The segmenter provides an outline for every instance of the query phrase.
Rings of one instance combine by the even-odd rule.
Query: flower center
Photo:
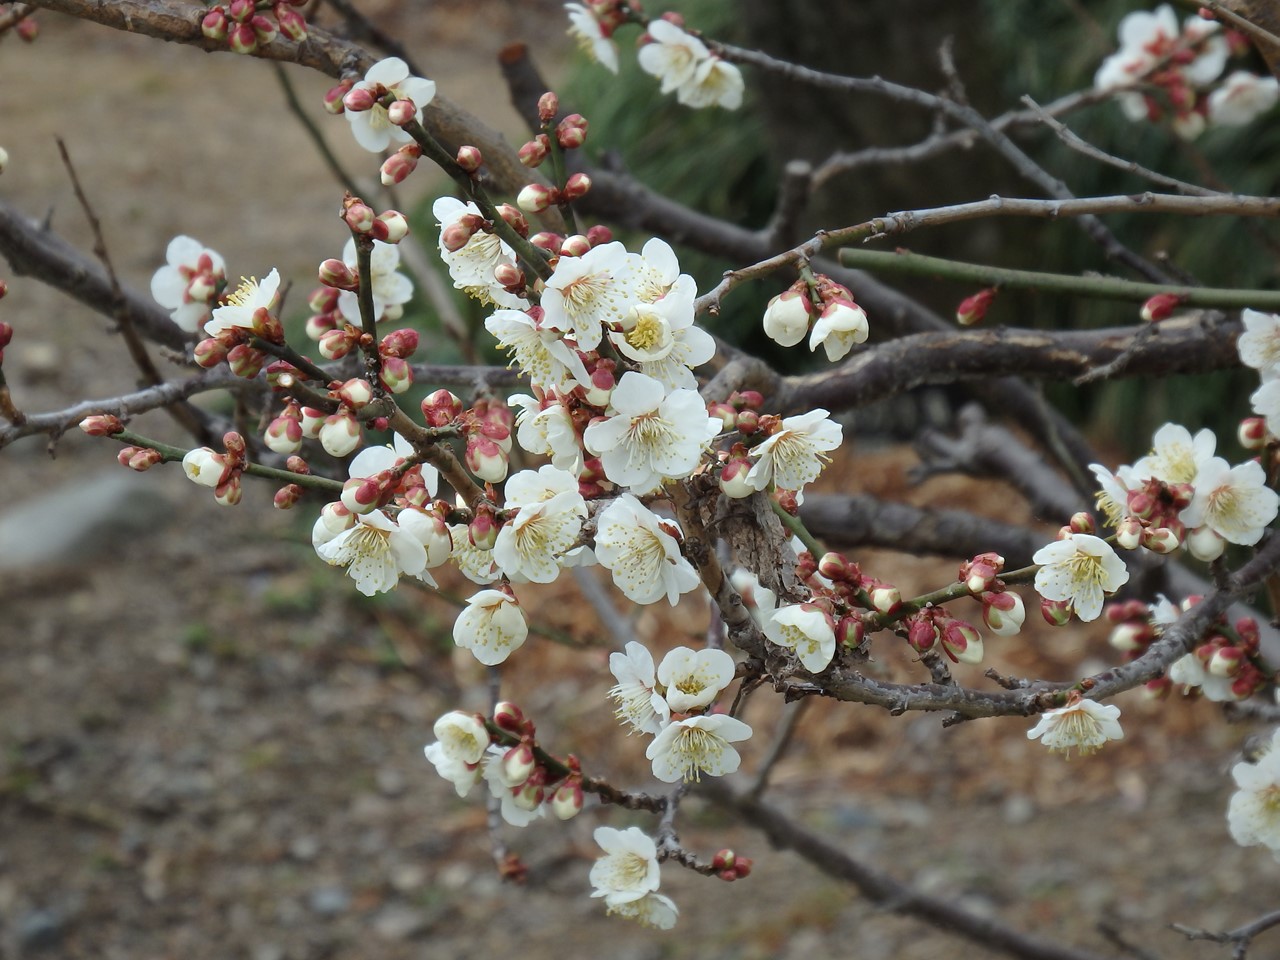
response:
[[[1091,583],[1101,586],[1106,578],[1105,571],[1099,557],[1077,551],[1067,562],[1067,566],[1070,571],[1072,580],[1078,584]]]
[[[699,781],[702,770],[716,766],[724,750],[724,741],[716,735],[698,727],[686,727],[681,730],[679,738],[674,746],[675,751],[682,762],[683,772],[683,779]]]
[[[258,290],[258,281],[254,278],[242,278],[236,290],[227,296],[227,302],[232,305],[240,307],[247,307],[256,295]]]
[[[563,287],[561,292],[568,304],[579,311],[587,311],[596,299],[602,297],[607,290],[608,283],[612,278],[608,273],[589,274],[572,281]]]
[[[625,335],[626,342],[637,350],[649,350],[663,342],[666,325],[662,319],[652,314],[641,313],[635,327]]]
[[[1208,512],[1214,514],[1223,519],[1234,518],[1240,511],[1240,498],[1233,486],[1225,485],[1213,490],[1208,496]]]

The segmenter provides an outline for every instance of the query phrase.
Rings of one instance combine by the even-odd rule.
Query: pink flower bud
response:
[[[1268,435],[1265,418],[1259,417],[1250,417],[1241,421],[1238,430],[1238,439],[1241,446],[1247,450],[1262,450],[1266,445]]]
[[[260,307],[254,312],[252,330],[253,334],[270,343],[279,344],[283,343],[285,338],[284,330],[280,320],[264,307]]]
[[[1096,535],[1096,525],[1093,516],[1087,512],[1082,511],[1075,514],[1071,517],[1068,525],[1072,533]]]
[[[564,118],[557,126],[555,132],[557,141],[562,149],[574,149],[582,146],[586,138],[588,126],[588,121],[579,114],[574,113]]]
[[[485,436],[474,434],[468,438],[465,451],[465,461],[468,468],[477,479],[487,483],[499,483],[506,477],[508,468],[508,457],[499,444]]]
[[[1144,530],[1141,521],[1134,517],[1128,516],[1120,521],[1116,529],[1116,545],[1123,549],[1130,550],[1136,549],[1140,546]]]
[[[922,617],[912,619],[909,624],[907,637],[908,643],[918,653],[923,654],[932,649],[938,638],[938,630],[930,619]]]
[[[266,355],[242,343],[235,346],[227,354],[228,364],[233,374],[246,379],[252,379],[257,377],[266,361]]]
[[[403,328],[392,332],[383,337],[379,345],[379,350],[384,359],[389,357],[406,358],[412,356],[419,346],[420,336],[418,332],[410,328]]]
[[[1019,633],[1025,620],[1025,606],[1020,595],[1010,592],[987,593],[981,597],[984,623],[997,636],[1011,636]]]
[[[551,187],[540,183],[531,183],[522,188],[518,194],[516,201],[518,207],[527,213],[541,213],[559,201],[558,191]]]
[[[902,601],[901,594],[898,588],[890,584],[875,582],[868,592],[873,608],[879,613],[887,615],[894,613],[901,607]]]
[[[455,252],[464,248],[474,235],[476,231],[476,225],[472,222],[473,218],[464,217],[450,224],[442,230],[440,242],[446,252]]]
[[[806,293],[791,288],[769,301],[763,320],[764,332],[780,346],[789,347],[798,344],[808,332],[810,323],[815,311]]]
[[[298,12],[285,3],[277,3],[273,9],[280,32],[288,39],[294,42],[300,43],[306,40],[308,33],[305,18]]]
[[[446,389],[441,389],[432,393],[421,402],[421,409],[427,426],[435,428],[445,427],[461,418],[465,407],[459,398]]]
[[[529,228],[528,221],[522,212],[513,205],[505,203],[497,207],[497,211],[503,220],[522,237],[527,237]]]
[[[372,90],[364,86],[354,86],[344,97],[342,102],[345,110],[353,112],[364,112],[372,109],[377,102],[377,98]]]
[[[134,471],[143,472],[158,464],[163,462],[163,455],[158,451],[149,448],[127,447],[121,453],[120,462]],[[128,453],[127,459],[123,454]]]
[[[529,168],[536,168],[544,162],[550,151],[550,143],[548,137],[544,134],[539,134],[533,139],[522,144],[516,153],[521,164]]]
[[[529,237],[530,243],[534,246],[553,254],[558,254],[559,249],[563,239],[560,235],[549,231],[544,231]]]
[[[983,644],[980,632],[968,622],[952,618],[944,626],[941,633],[943,651],[952,661],[973,665],[980,663],[983,657]]]
[[[549,91],[541,95],[538,101],[537,107],[539,120],[543,125],[548,124],[552,121],[559,110],[558,96],[553,92]]]
[[[1140,311],[1141,320],[1154,323],[1168,318],[1183,301],[1184,297],[1174,294],[1163,293],[1154,295],[1145,302]]]
[[[565,200],[572,201],[580,198],[588,193],[592,184],[589,176],[583,173],[574,173],[568,177],[563,189],[563,196]]]
[[[402,149],[390,155],[382,164],[380,170],[380,178],[383,186],[391,186],[403,182],[416,168],[418,161],[418,156],[408,153]]]
[[[1219,558],[1225,550],[1226,542],[1218,533],[1206,526],[1190,531],[1186,538],[1186,544],[1190,553],[1197,559],[1207,563]]]
[[[270,450],[280,454],[285,455],[296,453],[301,447],[303,438],[301,420],[295,416],[281,415],[272,420],[264,435],[264,441]]]
[[[336,390],[337,397],[354,410],[360,410],[373,399],[373,390],[368,381],[360,378],[353,378],[342,383]]]
[[[525,783],[537,767],[537,763],[532,750],[528,744],[521,743],[507,750],[501,759],[503,778],[508,784],[515,785]]]
[[[483,165],[483,157],[481,152],[477,147],[470,145],[462,145],[456,155],[456,162],[461,169],[468,173],[474,173]]]
[[[412,369],[406,360],[396,357],[388,357],[383,360],[379,378],[384,387],[392,394],[400,394],[406,391],[412,386],[414,381]]]
[[[357,199],[353,198],[344,203],[343,219],[354,233],[366,234],[372,231],[376,216],[373,208]]]
[[[1043,619],[1051,626],[1064,626],[1070,622],[1072,610],[1071,601],[1058,601],[1042,599],[1040,607]]]
[[[304,494],[304,490],[300,485],[291,483],[280,488],[273,496],[273,505],[276,509],[285,510],[290,509],[297,504]]]
[[[476,515],[468,525],[468,538],[474,547],[481,550],[492,550],[496,540],[498,529],[493,513],[487,509],[477,511]]]
[[[227,39],[229,49],[233,52],[240,54],[249,55],[256,51],[258,44],[258,37],[252,26],[244,23],[238,23],[230,28]]]
[[[956,312],[956,318],[958,323],[963,326],[971,326],[980,323],[985,317],[991,304],[997,295],[997,288],[987,288],[964,299],[958,306]]]
[[[588,229],[587,234],[588,240],[593,247],[601,245],[612,241],[613,237],[612,232],[607,226],[601,225],[597,225]]]
[[[833,582],[858,582],[861,578],[861,574],[856,564],[852,563],[845,555],[835,552],[828,552],[818,559],[817,566],[817,572]]]
[[[260,15],[254,15],[249,22],[259,43],[264,44],[268,43],[278,35],[278,29],[276,23],[266,16]]]
[[[300,409],[303,437],[316,440],[319,436],[319,432],[327,417],[327,413],[320,409],[304,406]]]
[[[584,807],[584,795],[580,778],[571,777],[560,785],[556,790],[551,801],[552,812],[559,819],[564,821],[574,818]]]
[[[970,593],[976,596],[990,590],[1003,568],[1005,562],[1004,558],[994,552],[987,552],[976,556],[960,565],[958,580],[964,582]]]
[[[1146,648],[1155,635],[1149,623],[1129,621],[1117,625],[1111,632],[1108,639],[1111,646],[1122,653],[1136,653]]]
[[[591,250],[591,244],[587,237],[583,235],[574,235],[566,237],[561,246],[560,252],[561,256],[581,257]]]
[[[402,127],[416,120],[418,109],[415,103],[409,99],[399,99],[392,102],[387,109],[388,121],[395,126]]]
[[[358,335],[345,329],[336,329],[323,334],[319,339],[317,346],[318,351],[327,359],[332,360],[340,359],[348,354],[354,347],[358,339]]]
[[[318,439],[326,452],[335,457],[344,457],[352,452],[360,445],[362,438],[360,424],[349,410],[344,409],[325,418],[318,431]]]
[[[255,0],[231,0],[229,7],[229,14],[231,19],[238,23],[245,23],[249,21],[255,13],[256,5]]]
[[[379,238],[385,242],[391,244],[399,243],[409,231],[409,223],[407,217],[401,212],[394,210],[388,210],[378,215],[377,221],[385,225],[386,235]]]
[[[1144,696],[1150,700],[1162,700],[1167,698],[1171,694],[1173,687],[1172,681],[1165,677],[1161,677],[1148,681],[1142,688]]]
[[[506,290],[518,293],[524,290],[526,286],[526,278],[524,272],[514,264],[504,262],[497,265],[494,270],[494,280]]]
[[[1238,647],[1229,646],[1218,648],[1209,660],[1206,670],[1211,674],[1218,677],[1231,677],[1239,673],[1246,660],[1245,652]]]
[[[90,436],[101,437],[114,435],[124,429],[122,422],[116,416],[107,414],[101,415],[91,415],[82,420],[79,425],[80,429]]]
[[[319,268],[318,279],[322,284],[339,290],[354,291],[359,289],[359,276],[343,261],[336,258],[332,258],[324,260]]]
[[[19,21],[14,28],[19,37],[23,42],[32,43],[38,37],[39,31],[39,22],[33,17],[29,16]]]
[[[226,39],[228,34],[229,22],[223,7],[214,5],[206,14],[201,22],[201,30],[203,35],[211,40],[220,41]]]
[[[214,489],[214,501],[225,506],[235,506],[241,501],[243,492],[241,475],[239,471],[232,471],[226,479]]]
[[[744,410],[738,414],[735,426],[737,430],[745,436],[751,436],[758,432],[760,428],[760,416],[755,410]]]
[[[525,717],[522,711],[514,702],[502,701],[495,706],[493,717],[494,723],[502,729],[520,735],[524,734]]]
[[[348,92],[352,89],[354,82],[348,79],[341,82],[327,91],[323,101],[324,108],[329,114],[338,115],[344,113],[345,106],[343,101]]]
[[[850,615],[843,617],[838,621],[835,632],[837,643],[842,647],[851,649],[860,645],[865,637],[866,631],[866,623],[859,617]]]
[[[728,403],[721,400],[708,404],[708,416],[717,417],[721,420],[722,430],[736,430],[737,411]]]
[[[351,478],[344,482],[340,500],[344,507],[354,515],[367,515],[379,507],[382,502],[383,488],[376,478]]]
[[[744,457],[735,457],[726,461],[721,469],[719,481],[720,488],[724,495],[732,499],[743,499],[755,492],[754,488],[748,485],[745,478],[747,474],[753,466],[750,460]]]
[[[1160,527],[1145,529],[1141,541],[1141,546],[1157,554],[1164,555],[1176,551],[1181,545],[1181,539],[1176,530],[1169,527]]]

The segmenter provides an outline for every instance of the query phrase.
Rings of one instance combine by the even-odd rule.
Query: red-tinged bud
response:
[[[317,432],[317,437],[326,452],[335,457],[345,457],[356,449],[362,441],[361,427],[355,416],[349,410],[344,409],[326,417]]]
[[[611,362],[602,361],[591,371],[590,382],[585,391],[585,401],[594,407],[606,407],[617,383],[616,371]]]
[[[247,446],[242,435],[235,431],[228,431],[222,438],[226,453],[232,466],[243,463],[247,453]]]
[[[447,426],[461,418],[465,407],[459,398],[446,389],[441,389],[432,393],[421,402],[421,408],[427,427],[439,428]]]
[[[1075,514],[1070,518],[1069,525],[1071,532],[1077,534],[1083,534],[1096,535],[1096,524],[1092,515],[1087,512],[1082,511]]]
[[[379,351],[384,359],[389,357],[406,358],[412,356],[419,346],[420,336],[418,332],[410,328],[403,328],[387,334],[380,342]]]
[[[220,6],[213,6],[206,14],[201,22],[201,32],[207,38],[217,41],[221,41],[227,38],[229,26],[229,21],[224,8]]]
[[[845,616],[838,621],[835,632],[837,644],[844,648],[851,649],[860,646],[865,638],[866,630],[866,624],[862,619],[856,616]]]
[[[346,79],[328,90],[324,96],[323,104],[326,112],[336,115],[342,114],[345,110],[344,99],[354,85],[354,80]]]
[[[306,40],[308,33],[306,21],[302,15],[285,3],[277,3],[274,9],[275,17],[281,33],[288,39],[294,42],[300,43]]]
[[[1025,620],[1025,606],[1020,595],[1011,592],[987,593],[981,597],[984,623],[997,636],[1011,636],[1019,633]]]
[[[214,489],[214,501],[223,506],[235,506],[241,501],[243,492],[241,475],[239,471],[232,471],[226,479]]]
[[[735,865],[736,859],[734,851],[726,848],[719,851],[713,856],[712,863],[713,868],[717,871],[732,870]]]
[[[357,112],[364,112],[372,109],[377,102],[377,97],[374,91],[364,86],[356,86],[346,93],[342,102],[346,111]]]
[[[981,323],[985,317],[991,304],[995,299],[997,292],[997,288],[987,288],[962,300],[956,310],[956,318],[958,323],[963,326],[972,326]]]
[[[729,398],[729,402],[734,405],[737,410],[762,410],[764,403],[764,395],[757,390],[746,390],[744,391],[734,391]]]
[[[246,55],[254,53],[258,45],[257,35],[252,26],[242,23],[238,23],[230,28],[227,39],[229,49],[233,52]]]
[[[355,198],[349,198],[344,204],[342,217],[352,231],[358,234],[367,234],[372,232],[376,219],[376,214],[372,207]]]
[[[1219,648],[1210,659],[1207,665],[1207,669],[1210,674],[1220,677],[1232,677],[1239,673],[1247,659],[1245,651],[1238,647],[1229,646]]]
[[[144,472],[159,463],[163,462],[163,455],[158,451],[151,449],[131,446],[123,449],[118,456],[119,462],[123,465],[137,472]]]
[[[954,662],[976,665],[982,661],[984,652],[981,634],[974,626],[962,620],[952,619],[947,621],[941,632],[943,652]]]
[[[307,306],[316,314],[330,314],[336,309],[339,297],[339,290],[331,286],[326,285],[315,288],[308,297]],[[331,325],[325,329],[332,329]]]
[[[101,415],[91,415],[82,420],[79,425],[80,429],[90,436],[101,437],[114,435],[124,429],[123,425],[118,417],[108,414]]]
[[[918,618],[910,620],[907,637],[908,643],[917,653],[923,654],[932,649],[938,638],[938,630],[929,618]]]
[[[456,155],[455,161],[462,170],[470,174],[476,172],[483,165],[483,157],[480,149],[472,145],[462,145]]]
[[[529,226],[527,219],[519,208],[505,203],[497,207],[497,211],[503,220],[522,237],[528,237]]]
[[[303,438],[301,420],[296,417],[284,414],[272,420],[264,434],[264,441],[270,450],[279,454],[286,455],[296,453],[301,447]]]
[[[518,292],[525,290],[526,278],[524,272],[518,267],[511,263],[504,262],[498,264],[494,270],[494,280],[507,291]]]
[[[1150,643],[1154,636],[1154,631],[1148,623],[1131,621],[1117,625],[1110,633],[1108,641],[1112,647],[1125,654],[1135,653],[1145,649]]]
[[[598,246],[613,241],[613,236],[612,232],[607,226],[601,225],[597,225],[588,229],[587,234],[588,240],[592,247]]]
[[[392,102],[387,109],[388,121],[396,127],[402,127],[416,120],[418,110],[417,106],[411,99],[399,99]]]
[[[285,338],[284,329],[279,319],[263,306],[254,311],[252,331],[255,335],[270,343],[277,344],[283,343]]]
[[[538,183],[531,183],[522,188],[517,196],[516,203],[519,208],[527,213],[540,213],[559,202],[559,191],[549,186]]]
[[[332,258],[324,260],[319,268],[318,279],[322,284],[339,290],[354,291],[359,288],[359,276],[343,261],[336,258]]]
[[[817,572],[833,582],[852,581],[857,582],[861,577],[860,570],[842,554],[835,552],[828,552],[818,560]]]
[[[377,222],[383,224],[385,228],[384,235],[378,238],[389,244],[397,244],[409,233],[409,221],[403,213],[395,210],[387,210],[377,216]]]
[[[238,344],[227,352],[227,362],[233,374],[241,378],[250,379],[256,378],[267,360],[267,355],[244,344]]]
[[[372,387],[368,381],[360,378],[353,378],[341,384],[335,392],[338,398],[346,404],[353,410],[360,410],[372,400],[374,395]]]
[[[21,40],[27,43],[32,43],[38,37],[39,31],[39,22],[33,17],[28,16],[18,22],[14,28],[17,34]]]
[[[328,415],[325,410],[304,406],[300,408],[303,436],[310,439],[317,439]]]
[[[207,338],[197,343],[193,350],[193,358],[197,365],[205,369],[211,369],[219,365],[227,359],[228,349],[221,341],[215,338]]]
[[[465,453],[465,461],[468,468],[477,479],[489,483],[499,483],[506,477],[509,463],[507,454],[498,443],[482,435],[474,434],[467,438]]]
[[[381,183],[385,186],[391,186],[403,182],[416,168],[418,161],[418,157],[401,150],[390,155],[382,164],[380,170]]]
[[[790,347],[799,343],[809,331],[810,322],[816,312],[806,292],[790,288],[769,301],[763,319],[764,333],[781,346]]]
[[[1161,555],[1165,555],[1176,551],[1181,545],[1181,540],[1177,531],[1169,527],[1146,528],[1141,539],[1141,545],[1152,552]]]
[[[537,168],[545,161],[550,151],[550,140],[545,134],[539,134],[533,139],[522,144],[516,153],[521,164],[529,168]]]
[[[1148,681],[1143,687],[1143,693],[1148,699],[1153,701],[1166,699],[1172,691],[1173,687],[1173,682],[1166,677],[1161,677]]]
[[[965,582],[967,589],[975,596],[990,590],[1006,563],[1003,557],[993,552],[988,552],[976,556],[960,565],[958,580]]]
[[[562,149],[575,149],[581,147],[586,139],[588,127],[588,121],[579,114],[574,113],[564,118],[557,126],[555,132],[557,141]]]
[[[774,500],[784,512],[792,516],[798,516],[799,506],[796,491],[780,490],[774,491],[772,496]],[[804,557],[809,556],[807,550],[800,558],[802,562]],[[802,579],[808,579],[806,574]],[[816,564],[814,568],[816,572]]]
[[[1190,483],[1167,483],[1166,488],[1167,494],[1174,510],[1179,512],[1189,506],[1195,495],[1194,485]]]
[[[381,368],[379,379],[385,388],[392,394],[400,394],[406,391],[412,386],[414,381],[412,369],[406,360],[396,357],[384,358]]]
[[[895,586],[878,582],[868,589],[868,594],[873,608],[878,612],[885,615],[893,614],[901,608],[902,600],[900,590]]]
[[[724,495],[732,499],[744,499],[756,491],[746,481],[746,477],[753,465],[746,457],[732,457],[722,465],[719,481],[719,486]]]
[[[566,821],[573,818],[584,808],[584,794],[580,777],[570,777],[557,788],[550,803],[553,813],[559,820]]]
[[[591,244],[587,237],[583,235],[574,235],[566,237],[561,246],[560,252],[561,256],[581,257],[591,250]]]
[[[265,44],[270,42],[279,34],[276,22],[267,17],[259,14],[252,17],[249,22],[254,32],[259,44]]]
[[[1240,699],[1248,699],[1262,687],[1265,681],[1264,675],[1251,664],[1246,663],[1241,666],[1232,683],[1231,688],[1233,694]]]
[[[1265,418],[1259,417],[1250,417],[1241,421],[1238,428],[1238,441],[1245,450],[1262,450],[1266,445],[1268,435]]]
[[[588,193],[592,184],[589,176],[583,173],[574,173],[567,178],[562,193],[565,200],[572,201],[580,198]]]
[[[323,334],[318,341],[317,349],[326,359],[333,360],[340,359],[348,354],[354,347],[358,339],[358,335],[345,329],[336,329]]]
[[[340,500],[344,507],[354,515],[367,515],[382,505],[384,489],[375,476],[374,478],[351,478],[344,482]]]
[[[525,719],[523,712],[515,703],[507,701],[501,701],[494,707],[493,721],[499,728],[523,736]]]
[[[1182,296],[1167,293],[1163,293],[1152,296],[1144,303],[1140,311],[1141,320],[1153,323],[1167,319],[1184,300]]]
[[[287,458],[286,463],[286,469],[293,473],[304,475],[310,475],[311,471],[307,462],[304,458],[295,455]]]
[[[474,547],[481,550],[492,550],[499,529],[492,511],[488,509],[479,509],[473,519],[468,526],[468,538]]]
[[[552,121],[559,110],[558,96],[553,92],[548,91],[540,96],[537,106],[539,120],[541,124],[547,125]]]
[[[276,492],[273,497],[273,505],[276,509],[283,510],[290,509],[297,504],[304,494],[303,488],[297,484],[287,484]]]
[[[544,231],[529,237],[530,243],[538,248],[557,255],[563,239],[559,234],[549,231]]]
[[[522,743],[507,750],[501,759],[503,779],[509,784],[514,785],[525,783],[537,767],[537,762],[529,745]]]
[[[1217,559],[1225,552],[1226,542],[1220,535],[1210,528],[1206,526],[1191,530],[1186,539],[1186,544],[1190,553],[1197,559],[1206,562],[1211,562]]]
[[[1042,599],[1040,606],[1043,619],[1051,626],[1064,626],[1070,622],[1072,611],[1071,601],[1059,601]]]
[[[1137,549],[1141,544],[1144,531],[1142,524],[1139,520],[1131,516],[1127,516],[1120,521],[1116,529],[1116,545],[1122,549],[1131,550]]]
[[[751,436],[758,432],[760,428],[760,416],[755,410],[745,410],[737,415],[735,427],[745,436]]]
[[[255,0],[232,0],[229,4],[228,11],[231,19],[238,23],[245,23],[249,21],[256,12],[256,4]]]
[[[708,404],[708,416],[717,417],[721,420],[723,430],[732,430],[736,429],[737,414],[732,405],[724,401],[718,401]]]
[[[1241,645],[1247,649],[1256,651],[1260,643],[1260,632],[1258,622],[1252,617],[1240,617],[1234,625],[1235,630],[1240,639]]]

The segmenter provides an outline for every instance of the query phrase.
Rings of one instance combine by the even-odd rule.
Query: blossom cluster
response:
[[[1227,816],[1231,837],[1242,846],[1262,845],[1268,848],[1276,858],[1280,860],[1280,729],[1273,733],[1262,754],[1253,762],[1239,762],[1231,769],[1237,788],[1229,802]]]
[[[1208,126],[1244,126],[1273,107],[1280,98],[1280,85],[1274,77],[1262,77],[1241,69],[1233,72],[1215,86],[1232,54],[1246,52],[1249,46],[1242,35],[1221,29],[1218,21],[1189,16],[1180,26],[1173,8],[1165,3],[1153,12],[1132,12],[1121,20],[1118,30],[1120,49],[1102,62],[1093,82],[1098,91],[1112,91],[1126,116],[1133,121],[1157,120],[1168,113],[1175,132],[1187,139],[1195,138]]]

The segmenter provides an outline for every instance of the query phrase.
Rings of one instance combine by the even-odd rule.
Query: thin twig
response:
[[[812,698],[804,698],[793,704],[784,706],[773,740],[767,753],[761,762],[755,780],[746,792],[751,799],[759,799],[767,788],[770,776],[776,765],[785,755],[792,741],[800,720],[812,702]]]

